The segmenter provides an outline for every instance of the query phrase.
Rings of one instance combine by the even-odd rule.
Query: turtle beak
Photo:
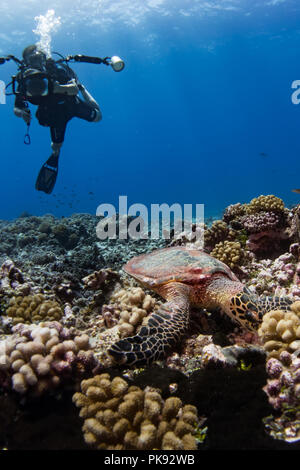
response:
[[[245,314],[245,317],[248,323],[250,329],[256,332],[261,322],[258,316],[257,312],[253,312],[249,310],[247,310]]]

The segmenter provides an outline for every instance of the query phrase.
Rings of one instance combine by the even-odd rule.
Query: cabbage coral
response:
[[[269,356],[272,357],[279,357],[281,352],[284,351],[293,352],[300,348],[300,301],[296,301],[290,306],[290,310],[286,311],[278,310],[273,310],[265,314],[261,325],[258,331],[260,337]]]

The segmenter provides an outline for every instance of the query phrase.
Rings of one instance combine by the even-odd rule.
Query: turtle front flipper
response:
[[[180,299],[177,294],[174,299],[161,306],[159,310],[150,316],[147,325],[142,327],[137,335],[125,338],[117,342],[111,346],[108,352],[118,364],[139,365],[149,363],[162,358],[168,350],[178,343],[186,331],[189,323],[189,301],[188,296],[182,296]]]

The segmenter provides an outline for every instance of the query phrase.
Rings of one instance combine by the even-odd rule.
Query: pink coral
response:
[[[258,261],[253,260],[251,266],[246,269],[249,278],[251,278],[250,283],[251,289],[256,291],[256,293],[268,295],[272,294],[281,295],[290,295],[296,298],[300,296],[300,287],[299,278],[300,268],[296,258],[292,253],[286,252],[274,260],[266,259]]]
[[[259,212],[261,213],[246,215],[241,218],[241,222],[243,226],[247,231],[249,233],[256,233],[263,232],[272,231],[281,227],[284,225],[284,220],[281,213],[269,212]]]
[[[57,321],[28,325],[18,323],[12,330],[13,334],[11,338],[0,342],[0,383],[4,388],[9,386],[17,392],[22,394],[29,392],[35,395],[40,395],[64,382],[73,383],[85,373],[90,372],[98,365],[90,345],[88,336],[84,334],[77,334],[75,330],[65,328]]]
[[[266,368],[269,378],[265,387],[264,390],[268,396],[269,402],[274,408],[283,410],[288,406],[297,408],[299,404],[298,388],[297,385],[300,381],[300,360],[296,354],[290,354],[285,351],[283,358],[280,354],[279,359],[271,358],[267,361]]]

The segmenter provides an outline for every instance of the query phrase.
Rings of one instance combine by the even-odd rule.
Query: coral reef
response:
[[[266,196],[262,195],[260,196],[252,199],[248,205],[247,203],[246,210],[247,214],[255,214],[259,212],[283,212],[285,208],[284,203],[281,199],[273,195],[268,195]]]
[[[291,306],[289,311],[273,310],[265,314],[261,325],[258,331],[258,333],[264,345],[264,347],[270,357],[279,357],[282,351],[294,352],[300,348],[300,301],[296,301]]]
[[[12,389],[21,394],[29,393],[34,396],[38,396],[65,383],[71,383],[96,367],[97,363],[95,359],[89,343],[89,337],[85,334],[77,334],[73,331],[65,328],[58,322],[42,322],[36,325],[17,324],[12,330],[13,335],[8,339],[0,342],[0,386]]]
[[[2,264],[0,271],[0,292],[3,291],[8,288],[15,288],[24,283],[24,279],[23,275],[20,270],[16,267],[12,260],[8,259]]]
[[[131,336],[142,323],[144,318],[152,312],[156,305],[156,300],[150,294],[146,294],[141,287],[134,287],[126,289],[122,289],[113,294],[110,300],[110,306],[104,305],[102,309],[103,314],[107,322],[112,326],[115,322],[111,322],[111,317],[118,318],[118,325],[121,338],[122,337]]]
[[[223,216],[223,221],[238,232],[236,239],[240,241],[241,237],[245,240],[247,249],[256,254],[256,256],[263,257],[267,255],[281,254],[295,238],[297,231],[297,225],[295,219],[298,211],[286,209],[282,200],[273,195],[263,196],[263,195],[251,200],[249,204],[234,204],[226,209]]]
[[[73,400],[77,407],[81,408],[80,415],[84,420],[83,430],[85,441],[89,444],[99,449],[120,450],[132,449],[137,450],[192,450],[197,448],[196,438],[192,435],[196,433],[198,423],[197,410],[193,405],[183,405],[179,398],[173,397],[163,400],[160,391],[149,387],[143,390],[136,386],[129,386],[125,380],[120,377],[110,378],[110,374],[102,374],[81,382],[81,392],[74,393]]]
[[[224,222],[231,225],[235,230],[235,228],[240,229],[241,227],[241,223],[240,225],[239,219],[246,214],[246,205],[244,205],[240,203],[236,203],[231,205],[226,208],[224,212],[223,217]]]
[[[273,357],[268,360],[266,365],[266,369],[269,377],[266,386],[263,388],[268,397],[270,403],[274,409],[281,412],[281,415],[275,418],[271,415],[264,420],[267,429],[274,438],[283,439],[288,442],[300,441],[300,412],[299,408],[300,396],[300,358],[295,354],[291,354],[286,351],[282,351],[277,359]]]
[[[212,223],[211,227],[206,229],[204,235],[204,245],[205,249],[210,250],[214,249],[216,245],[226,241],[234,240],[236,235],[235,231],[230,228],[223,220],[217,220]]]
[[[119,277],[118,273],[114,272],[112,269],[108,268],[109,269],[103,269],[99,271],[95,271],[82,279],[86,288],[94,290],[99,290],[97,289],[103,288],[103,286],[109,283],[119,279]]]
[[[249,285],[259,294],[269,295],[272,294],[289,294],[295,296],[295,297],[300,296],[300,284],[297,278],[300,268],[297,258],[291,253],[284,253],[274,260],[267,259],[258,261],[252,260],[251,266],[248,266],[247,273],[250,278]]]
[[[214,248],[211,253],[212,256],[218,259],[227,265],[234,270],[242,265],[244,265],[246,261],[246,252],[242,248],[240,242],[226,241],[216,244]]]
[[[40,217],[25,215],[9,222],[0,221],[1,234],[0,253],[0,263],[6,262],[9,257],[17,265],[19,270],[25,273],[33,284],[41,287],[44,291],[55,291],[63,300],[67,301],[87,295],[84,291],[85,287],[82,283],[82,279],[94,272],[108,267],[115,271],[119,271],[124,263],[134,256],[157,248],[166,246],[166,241],[161,239],[155,240],[133,240],[129,238],[125,240],[114,239],[98,240],[96,230],[99,217],[87,214],[75,214],[71,216],[57,219],[50,213]]]
[[[282,200],[272,195],[255,197],[248,203],[233,204],[226,208],[222,220],[207,219],[205,223],[193,223],[180,234],[171,229],[171,240],[131,239],[98,239],[96,229],[100,218],[87,214],[75,214],[70,217],[56,218],[48,213],[40,218],[26,214],[12,221],[0,221],[1,237],[0,252],[0,356],[0,415],[8,422],[4,402],[13,401],[16,412],[10,424],[0,432],[0,445],[11,447],[19,414],[24,413],[25,430],[28,425],[29,402],[38,408],[43,401],[42,409],[47,409],[51,399],[57,403],[69,403],[80,445],[87,449],[81,434],[78,414],[70,399],[75,390],[74,400],[84,421],[84,438],[88,444],[100,449],[195,449],[200,433],[196,408],[181,403],[193,403],[208,420],[208,438],[205,445],[209,448],[222,440],[214,440],[224,416],[237,418],[237,434],[250,423],[238,420],[239,412],[231,412],[241,381],[247,376],[239,403],[242,410],[246,392],[253,386],[253,393],[257,394],[257,423],[274,410],[274,416],[265,417],[265,426],[271,436],[292,443],[300,441],[299,389],[300,379],[300,231],[299,206],[286,208]],[[182,245],[209,253],[227,264],[255,295],[288,295],[294,302],[288,311],[274,310],[264,316],[258,334],[247,332],[217,310],[210,311],[192,308],[189,329],[182,341],[169,355],[153,366],[138,369],[133,367],[123,370],[123,378],[112,376],[121,372],[112,371],[113,362],[106,352],[112,344],[123,338],[137,334],[141,326],[146,325],[150,314],[161,306],[162,300],[139,287],[122,272],[122,266],[134,256],[167,246]],[[250,434],[254,445],[272,449],[280,445],[256,428]],[[220,422],[211,425],[218,407]],[[223,391],[230,384],[226,397],[224,404]],[[262,433],[271,440],[263,442]],[[118,218],[118,235],[122,220]],[[110,374],[95,375],[109,370]],[[253,445],[245,440],[242,445]],[[32,433],[35,425],[32,419]],[[251,391],[249,398],[253,404]]]
[[[60,320],[63,314],[63,311],[60,305],[54,300],[49,300],[42,294],[34,294],[36,295],[20,296],[15,296],[11,298],[8,304],[8,307],[5,312],[7,316],[12,317],[13,324],[22,323],[28,323],[39,322],[48,320],[51,321]]]
[[[182,232],[178,233],[174,231],[171,234],[171,238],[168,243],[168,246],[179,246],[184,245],[192,249],[197,249],[202,250],[204,246],[204,239],[205,231],[207,228],[205,224],[201,223],[193,223],[187,228]]]
[[[268,230],[250,234],[246,245],[248,250],[249,250],[260,256],[265,255],[265,256],[272,253],[278,253],[287,246],[286,241],[289,241],[290,235],[288,231],[284,230]]]
[[[214,220],[209,228],[206,224],[193,224],[190,232],[185,231],[173,237],[168,246],[173,246],[184,245],[190,248],[199,249],[203,249],[211,253],[218,244],[222,242],[239,242],[243,250],[247,253],[252,252],[256,257],[263,258],[269,255],[279,255],[286,251],[291,243],[298,240],[300,236],[300,224],[297,209],[288,210],[281,199],[273,195],[263,196],[263,195],[253,199],[247,204],[236,203],[226,208],[222,220]],[[248,255],[244,259],[247,265]],[[196,231],[200,233],[195,237]]]
[[[274,212],[261,212],[263,213],[252,214],[245,216],[241,218],[241,222],[243,226],[249,234],[263,232],[272,231],[277,229],[284,225],[284,220],[282,214]]]

